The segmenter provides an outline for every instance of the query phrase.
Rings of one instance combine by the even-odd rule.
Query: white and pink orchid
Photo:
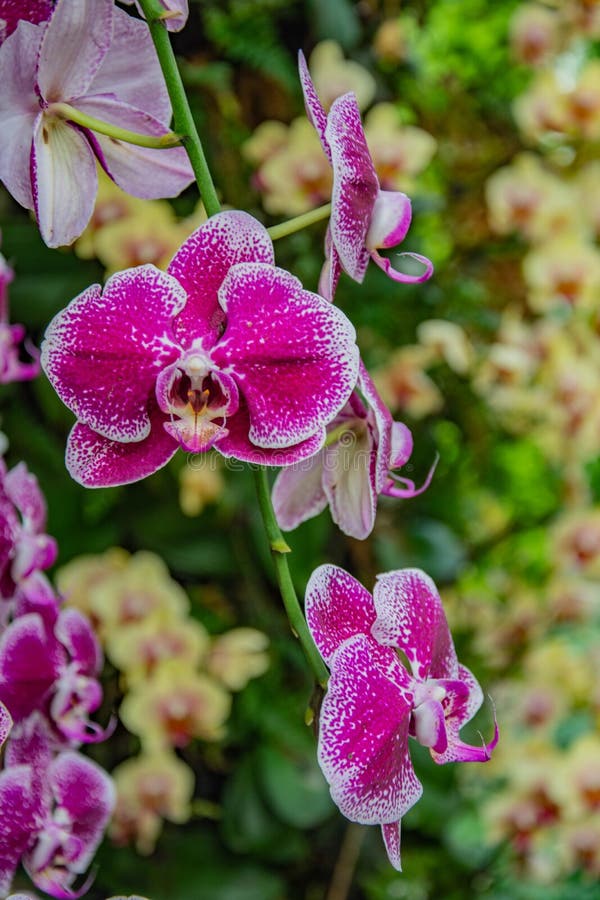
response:
[[[409,752],[409,735],[428,748],[436,764],[457,761],[488,761],[498,739],[497,727],[491,743],[473,747],[460,739],[459,731],[477,713],[484,695],[472,673],[458,662],[439,594],[430,577],[418,569],[400,569],[379,576],[372,596],[355,578],[337,566],[323,565],[314,572],[306,589],[306,619],[316,644],[331,673],[320,714],[318,759],[336,804],[347,818],[358,823],[381,825],[389,859],[400,870],[400,824],[402,816],[419,800],[423,789],[414,772]],[[410,671],[403,665],[398,650],[408,659]]]
[[[316,130],[333,170],[332,210],[326,241],[326,262],[321,275],[320,293],[332,300],[342,268],[355,281],[362,282],[371,258],[390,278],[400,282],[421,282],[427,280],[433,272],[433,266],[426,257],[415,253],[401,254],[415,259],[425,267],[419,275],[407,274],[394,268],[390,260],[379,253],[378,249],[395,247],[405,238],[412,216],[410,199],[402,191],[382,191],[367,144],[355,95],[351,92],[344,94],[336,99],[326,114],[311,79],[304,55],[299,52],[299,71],[308,116]]]
[[[9,324],[8,287],[14,276],[13,271],[7,263],[4,257],[0,252],[0,384],[5,384],[20,381],[30,380],[38,375],[40,370],[38,351],[30,345],[26,345],[32,357],[32,362],[23,362],[20,358],[20,346],[25,336],[25,329],[21,324]]]
[[[365,367],[361,362],[357,386],[344,407],[328,427],[326,445],[314,456],[284,469],[279,473],[273,488],[273,504],[279,524],[285,530],[290,530],[319,513],[329,505],[333,520],[344,533],[357,539],[365,539],[374,528],[378,498],[381,494],[399,498],[411,498],[422,492],[429,486],[435,466],[431,470],[424,484],[419,488],[410,480],[396,473],[409,460],[413,445],[411,432],[403,423],[393,421],[391,414],[381,399]]]
[[[325,441],[326,427],[346,402],[357,380],[358,359],[354,328],[340,311],[316,294],[306,292],[296,278],[274,265],[273,245],[265,228],[245,212],[227,211],[212,217],[183,243],[165,274],[150,264],[122,272],[109,279],[103,291],[95,284],[76,299],[50,323],[42,350],[42,364],[57,393],[78,417],[67,448],[67,467],[74,478],[87,486],[105,486],[130,482],[145,477],[164,465],[180,447],[195,454],[214,446],[222,455],[265,465],[289,465],[318,451]]]
[[[22,19],[0,48],[0,79],[4,87],[0,99],[0,127],[4,135],[0,150],[0,178],[16,200],[25,208],[34,210],[43,240],[52,248],[70,243],[81,234],[91,217],[98,186],[97,161],[119,186],[135,196],[147,199],[177,196],[194,178],[184,148],[152,149],[135,146],[70,122],[64,104],[83,114],[143,135],[162,136],[168,132],[172,109],[147,26],[116,7],[113,0],[58,0],[49,21],[36,24]]]

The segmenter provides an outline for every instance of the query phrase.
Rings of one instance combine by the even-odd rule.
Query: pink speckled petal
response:
[[[39,53],[37,73],[37,82],[41,96],[48,102],[67,101],[80,97],[86,93],[108,50],[112,39],[113,31],[114,3],[110,0],[78,0],[77,4],[69,0],[58,0],[42,40]]]
[[[25,20],[35,25],[45,21],[50,17],[54,5],[52,0],[0,0],[0,44],[15,31],[20,21]]]
[[[326,136],[331,148],[334,179],[332,194],[331,234],[343,268],[356,281],[362,282],[370,257],[365,245],[373,210],[379,191],[379,184],[367,145],[355,96],[350,92],[335,100],[329,113]]]
[[[84,230],[92,214],[97,190],[97,170],[94,155],[82,132],[66,122],[54,119],[50,122],[42,112],[34,125],[31,164],[31,175],[35,213],[42,238],[50,248],[71,244]]]
[[[12,718],[5,705],[0,702],[0,748],[4,743],[9,734],[13,724]]]
[[[328,225],[325,244],[326,249],[325,256],[325,260],[320,274],[318,286],[318,294],[333,302],[337,288],[342,269],[338,253],[331,241],[330,230]]]
[[[327,115],[320,101],[313,83],[304,54],[300,49],[298,56],[299,75],[304,97],[305,105],[308,118],[315,129],[321,142],[323,148],[330,162],[331,162],[331,152],[328,141],[326,137],[327,119]]]
[[[372,644],[371,631],[376,615],[372,596],[354,577],[341,568],[331,565],[322,565],[313,572],[307,585],[305,597],[305,610],[307,622],[318,649],[326,663],[329,664],[334,653],[344,641],[358,634],[367,635]]]
[[[113,275],[106,284],[102,293],[98,285],[92,286],[76,298],[51,321],[42,349],[42,366],[59,396],[81,421],[106,438],[126,442],[143,440],[150,432],[148,406],[158,374],[164,367],[179,357],[180,350],[175,343],[171,325],[172,317],[180,311],[186,300],[185,292],[175,279],[151,265],[145,265]]]
[[[46,504],[37,479],[27,468],[24,462],[20,462],[7,473],[4,480],[4,488],[8,497],[18,510],[27,526],[37,532],[44,528],[46,523]]]
[[[31,183],[30,162],[34,124],[40,113],[39,102],[34,90],[35,66],[43,29],[27,22],[20,22],[18,28],[0,47],[0,83],[2,87],[0,94],[0,129],[2,136],[0,143],[0,178],[17,202],[29,209],[33,209],[33,197]]]
[[[213,216],[187,239],[175,255],[169,266],[168,272],[178,279],[188,294],[188,302],[174,324],[175,331],[183,346],[187,348],[197,338],[204,338],[208,350],[215,342],[225,327],[225,314],[218,301],[218,291],[230,268],[237,263],[250,262],[274,263],[273,245],[268,233],[262,224],[245,212],[235,210],[221,213]]]
[[[326,433],[324,427],[308,438],[296,444],[282,448],[265,448],[256,446],[249,438],[250,424],[250,418],[246,405],[242,402],[237,412],[226,420],[227,433],[220,437],[214,447],[224,456],[259,465],[279,467],[284,466],[289,466],[311,457],[321,449],[325,439]]]
[[[87,94],[111,94],[124,103],[145,110],[168,127],[172,114],[170,100],[162,72],[148,27],[145,22],[136,19],[123,10],[114,7],[114,29],[111,43],[97,72],[88,89]],[[135,66],[132,66],[132,47],[135,47]]]
[[[292,530],[306,520],[319,514],[327,506],[327,498],[322,487],[323,463],[323,449],[313,456],[295,465],[282,470],[278,475],[273,486],[272,499],[275,512],[280,527],[284,530]]]
[[[57,643],[47,632],[41,616],[36,613],[29,613],[14,620],[3,633],[0,643],[0,701],[7,706],[15,722],[20,721],[30,715],[44,700],[47,692],[57,676],[64,659],[64,655]]]
[[[151,431],[148,437],[141,441],[129,443],[121,443],[104,438],[85,425],[76,423],[70,434],[66,454],[66,468],[75,481],[87,487],[108,487],[131,483],[147,477],[166,465],[178,449],[178,444],[164,429],[165,416],[159,410],[150,414],[151,424]]]
[[[88,137],[103,167],[116,184],[129,194],[144,199],[151,199],[175,197],[195,179],[184,147],[175,147],[167,149],[149,149],[113,139],[98,133],[88,133]],[[77,105],[81,112],[118,126],[143,134],[158,136],[164,135],[170,129],[150,114],[111,96],[90,96],[79,100]]]
[[[0,772],[0,806],[2,813],[0,820],[0,896],[6,896],[9,892],[12,881],[22,855],[41,826],[42,820],[42,809],[39,794],[34,788],[34,775],[32,765],[15,765]]]
[[[333,800],[348,819],[365,824],[386,824],[398,821],[421,796],[422,788],[414,772],[408,751],[408,729],[412,697],[409,687],[410,677],[391,649],[374,646],[372,641],[364,635],[358,635],[344,643],[334,654],[328,687],[320,712],[318,757],[320,765],[329,784]]]
[[[482,738],[481,745],[475,746],[464,743],[459,736],[460,729],[469,722],[480,708],[483,701],[483,693],[477,680],[467,667],[459,663],[457,681],[446,681],[440,678],[440,684],[447,689],[447,696],[445,713],[448,738],[448,746],[444,753],[436,752],[435,747],[430,751],[435,763],[442,764],[455,761],[462,762],[473,761],[484,762],[489,760],[499,738],[498,726],[494,716],[494,737],[487,745]]]
[[[372,250],[370,255],[373,260],[392,280],[402,283],[421,283],[429,279],[433,272],[433,265],[429,259],[417,253],[407,252],[395,255],[398,257],[408,257],[422,263],[424,267],[424,271],[420,274],[414,275],[402,272],[394,268],[390,259],[381,256],[376,250]]]
[[[87,617],[78,610],[73,608],[65,608],[60,613],[56,623],[54,631],[57,638],[67,651],[71,660],[77,663],[78,671],[90,675],[96,675],[100,672],[103,661],[103,654],[98,640]]]
[[[393,867],[398,871],[402,871],[401,862],[401,821],[391,823],[382,825],[382,835],[388,858]]]
[[[226,330],[210,354],[216,365],[234,376],[246,401],[250,417],[249,437],[252,443],[264,448],[285,448],[304,441],[331,421],[347,400],[356,381],[358,362],[354,328],[342,312],[318,295],[303,290],[300,282],[288,272],[265,264],[244,263],[231,268],[219,292],[219,298],[227,316]]]
[[[373,594],[377,618],[372,630],[373,637],[382,644],[398,648],[404,652],[412,666],[415,677],[421,680],[429,678],[457,678],[458,664],[453,643],[437,588],[429,576],[417,569],[403,569],[379,575]]]
[[[378,496],[387,480],[392,453],[393,423],[391,414],[383,402],[365,366],[361,361],[359,369],[358,388],[366,402],[369,413],[369,422],[372,430],[375,453],[372,463],[372,477],[374,492]]]
[[[385,191],[379,190],[372,212],[371,219],[365,242],[367,249],[388,248],[397,246],[404,238],[410,226],[412,214],[410,199],[404,194],[400,192]]]

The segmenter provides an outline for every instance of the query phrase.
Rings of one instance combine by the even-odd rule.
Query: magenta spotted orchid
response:
[[[64,104],[86,115],[144,135],[161,136],[167,133],[171,114],[170,102],[146,24],[117,8],[112,0],[58,0],[48,23],[34,24],[23,19],[0,48],[0,79],[4,87],[0,99],[0,125],[4,136],[0,148],[0,178],[13,196],[23,207],[34,210],[42,237],[51,248],[70,243],[81,234],[92,215],[98,184],[96,161],[121,188],[135,196],[148,199],[175,196],[194,179],[184,148],[159,149],[142,148],[93,131],[69,121]],[[135,67],[131,66],[131,48],[135,46]]]
[[[290,530],[319,513],[329,505],[333,520],[346,535],[364,540],[374,528],[378,497],[382,495],[409,499],[424,491],[429,485],[435,466],[431,470],[424,484],[419,488],[409,479],[397,473],[409,460],[413,445],[411,432],[403,423],[393,421],[391,414],[382,401],[365,367],[361,362],[357,386],[346,405],[329,425],[325,446],[314,456],[282,470],[277,477],[273,490],[273,504],[279,524],[285,530]]]
[[[79,898],[89,887],[89,879],[78,889],[73,888],[74,881],[87,870],[116,803],[113,782],[99,766],[73,750],[66,750],[55,754],[44,720],[36,714],[20,726],[15,726],[6,754],[5,769],[0,775],[0,803],[3,813],[0,823],[0,896],[6,896],[19,863],[23,865],[36,887],[55,898]]]
[[[50,17],[54,4],[53,0],[0,0],[0,46],[6,38],[16,30],[19,21],[25,20],[35,24],[47,21]]]
[[[108,281],[103,292],[97,284],[83,293],[51,321],[42,350],[42,365],[60,397],[79,419],[68,440],[67,466],[73,478],[91,487],[126,483],[143,478],[163,466],[180,447],[193,454],[215,447],[222,455],[264,465],[289,465],[318,451],[325,440],[326,426],[346,403],[357,379],[358,357],[354,329],[342,313],[318,295],[306,292],[296,278],[274,265],[273,245],[263,225],[244,212],[230,211],[213,216],[182,245],[165,274],[149,264],[117,274]]]
[[[342,268],[354,281],[362,282],[371,259],[394,281],[415,283],[427,280],[433,272],[433,266],[426,257],[415,253],[401,254],[416,260],[424,266],[423,273],[416,275],[407,274],[394,268],[390,260],[379,253],[378,249],[395,247],[403,241],[410,225],[412,215],[410,199],[400,191],[382,191],[367,144],[355,95],[351,92],[336,98],[328,114],[324,110],[311,79],[304,55],[299,52],[299,72],[308,116],[316,131],[333,170],[332,210],[326,240],[326,262],[322,272],[319,288],[321,294],[329,299],[333,299]]]
[[[391,864],[400,869],[400,824],[402,816],[419,800],[423,789],[414,772],[409,752],[409,736],[428,748],[436,764],[458,761],[488,761],[499,737],[497,728],[491,743],[474,747],[461,741],[459,732],[481,706],[483,694],[473,674],[458,661],[439,595],[432,580],[419,569],[396,570],[379,576],[372,595],[345,570],[326,564],[314,571],[306,590],[306,616],[313,638],[331,673],[320,714],[318,758],[335,802],[346,817],[359,824],[380,824]],[[398,650],[409,660],[410,672],[402,663]]]
[[[37,350],[30,345],[27,347],[32,357],[32,362],[24,362],[20,360],[19,349],[25,335],[25,328],[21,325],[9,325],[8,292],[8,286],[13,279],[14,273],[0,252],[0,384],[30,380],[39,374],[40,369]]]
[[[37,571],[44,570],[53,564],[56,558],[57,546],[53,538],[45,534],[46,506],[36,478],[27,469],[23,462],[8,471],[4,462],[0,457],[0,600],[11,600],[19,584]]]

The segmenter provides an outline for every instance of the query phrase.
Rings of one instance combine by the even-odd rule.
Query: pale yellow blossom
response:
[[[345,59],[340,45],[335,40],[325,40],[316,45],[310,56],[309,67],[316,90],[325,109],[328,110],[335,99],[348,92],[353,92],[356,96],[358,105],[361,110],[367,107],[374,97],[376,88],[375,80],[369,71],[354,61]]]
[[[267,636],[254,628],[240,627],[231,630],[213,639],[206,661],[206,668],[209,674],[221,681],[229,690],[236,691],[242,690],[250,680],[263,674],[269,666],[269,658],[266,651],[269,643]]]

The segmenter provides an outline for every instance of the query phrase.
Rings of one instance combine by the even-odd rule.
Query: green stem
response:
[[[167,30],[162,20],[164,9],[154,0],[138,0],[146,19],[166,83],[172,107],[175,131],[181,135],[183,144],[188,154],[207,215],[212,216],[220,211],[220,204],[203,149],[194,121]]]
[[[277,579],[284,606],[293,630],[300,641],[308,661],[318,682],[325,688],[328,678],[328,671],[312,638],[298,600],[291,576],[286,555],[290,550],[277,523],[272,505],[266,468],[261,466],[252,466],[259,505],[272,552]]]
[[[194,171],[207,214],[211,216],[220,211],[220,204],[192,115],[167,31],[160,19],[164,11],[155,0],[139,0],[153,40],[172,104],[175,129],[180,134]],[[316,678],[324,687],[328,679],[328,671],[319,653],[310,633],[296,594],[286,556],[290,550],[278,526],[272,504],[266,469],[261,466],[252,466],[262,519],[272,552],[277,579],[284,606],[292,628],[299,640]],[[329,213],[320,209],[304,215],[312,221],[317,221]]]
[[[115,139],[146,148],[161,149],[173,147],[181,144],[182,140],[180,135],[170,132],[160,136],[145,135],[128,130],[88,115],[66,103],[58,102],[49,105],[47,112],[54,115]]]
[[[270,236],[273,241],[277,240],[303,229],[311,225],[328,217],[331,211],[331,202],[315,209],[267,229]]]

